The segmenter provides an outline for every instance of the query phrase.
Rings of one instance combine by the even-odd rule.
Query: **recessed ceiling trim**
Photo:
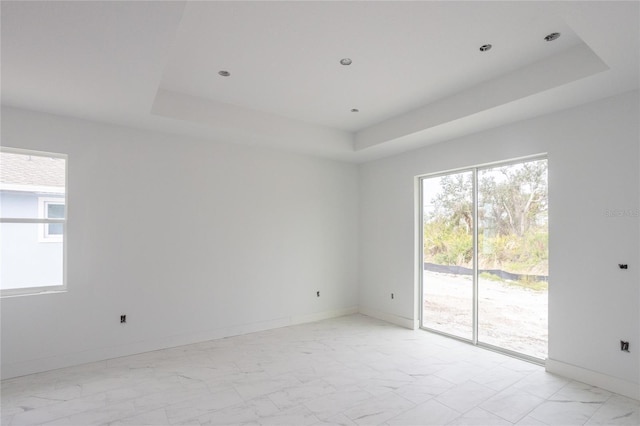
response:
[[[408,136],[425,131],[452,121],[463,119],[486,110],[555,88],[606,71],[608,67],[586,44],[582,43],[565,51],[464,91],[408,113],[371,126],[356,133],[355,140],[356,152],[384,143],[391,143]]]
[[[289,150],[307,152],[319,149],[335,155],[353,151],[354,141],[352,133],[291,119],[266,112],[260,111],[160,89],[157,94],[151,110],[153,115],[184,121],[193,125],[205,126],[228,139],[228,135],[255,143],[263,143]]]

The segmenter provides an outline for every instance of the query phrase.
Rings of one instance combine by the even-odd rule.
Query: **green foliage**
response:
[[[506,284],[523,288],[526,288],[535,291],[548,291],[548,282],[544,281],[526,280],[522,280],[518,281],[506,281]]]
[[[424,224],[424,245],[425,261],[445,265],[464,265],[471,261],[473,256],[473,246],[472,235],[468,233],[463,229],[459,227],[453,227],[441,222],[433,222]]]
[[[499,282],[505,285],[517,287],[524,288],[535,291],[548,291],[548,282],[544,281],[540,281],[532,279],[524,279],[516,281],[506,280],[496,275],[486,272],[484,272],[479,275],[480,280]]]
[[[521,274],[544,275],[548,274],[548,234],[546,229],[536,228],[531,228],[522,236],[512,235],[500,235],[493,237],[483,237],[479,243],[479,264],[482,269],[501,269],[514,273]]]
[[[547,186],[547,161],[540,160],[479,171],[479,222],[478,261],[480,269],[500,269],[518,274],[548,275]],[[473,256],[473,212],[472,197],[473,189],[471,173],[460,173],[438,177],[440,190],[430,199],[431,209],[425,215],[423,224],[424,234],[424,261],[444,265],[472,266]],[[529,288],[536,288],[547,283],[520,283]]]
[[[500,277],[496,275],[492,274],[488,272],[481,272],[483,273],[479,274],[479,278],[482,279],[490,281],[502,282],[506,281]]]
[[[522,237],[515,235],[499,235],[491,237],[479,236],[478,261],[480,269],[500,269],[518,274],[548,275],[548,234],[546,229],[531,228]],[[473,254],[473,244],[472,235],[460,228],[449,227],[441,222],[424,223],[424,261],[444,265],[457,265],[472,268]]]

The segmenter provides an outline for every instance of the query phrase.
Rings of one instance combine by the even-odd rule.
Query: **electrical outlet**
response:
[[[629,343],[630,342],[621,340],[620,343],[620,349],[621,351],[630,352],[629,347]]]
[[[394,299],[394,293],[391,293],[391,299]]]
[[[317,297],[320,297],[320,291],[317,291],[316,293]]]
[[[126,314],[122,315],[120,315],[120,323],[122,324],[126,323]]]

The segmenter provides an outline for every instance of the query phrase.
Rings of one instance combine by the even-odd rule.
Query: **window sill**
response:
[[[6,298],[10,298],[28,296],[46,295],[63,293],[67,293],[67,288],[62,286],[53,288],[47,287],[15,289],[2,290],[0,294],[0,298],[4,299]]]

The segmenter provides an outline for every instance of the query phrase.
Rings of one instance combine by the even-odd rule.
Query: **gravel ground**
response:
[[[479,341],[542,359],[547,358],[548,322],[547,318],[548,302],[547,291],[536,291],[489,280],[479,279]],[[472,327],[472,280],[470,276],[461,276],[424,271],[424,326],[466,338],[471,339]]]

